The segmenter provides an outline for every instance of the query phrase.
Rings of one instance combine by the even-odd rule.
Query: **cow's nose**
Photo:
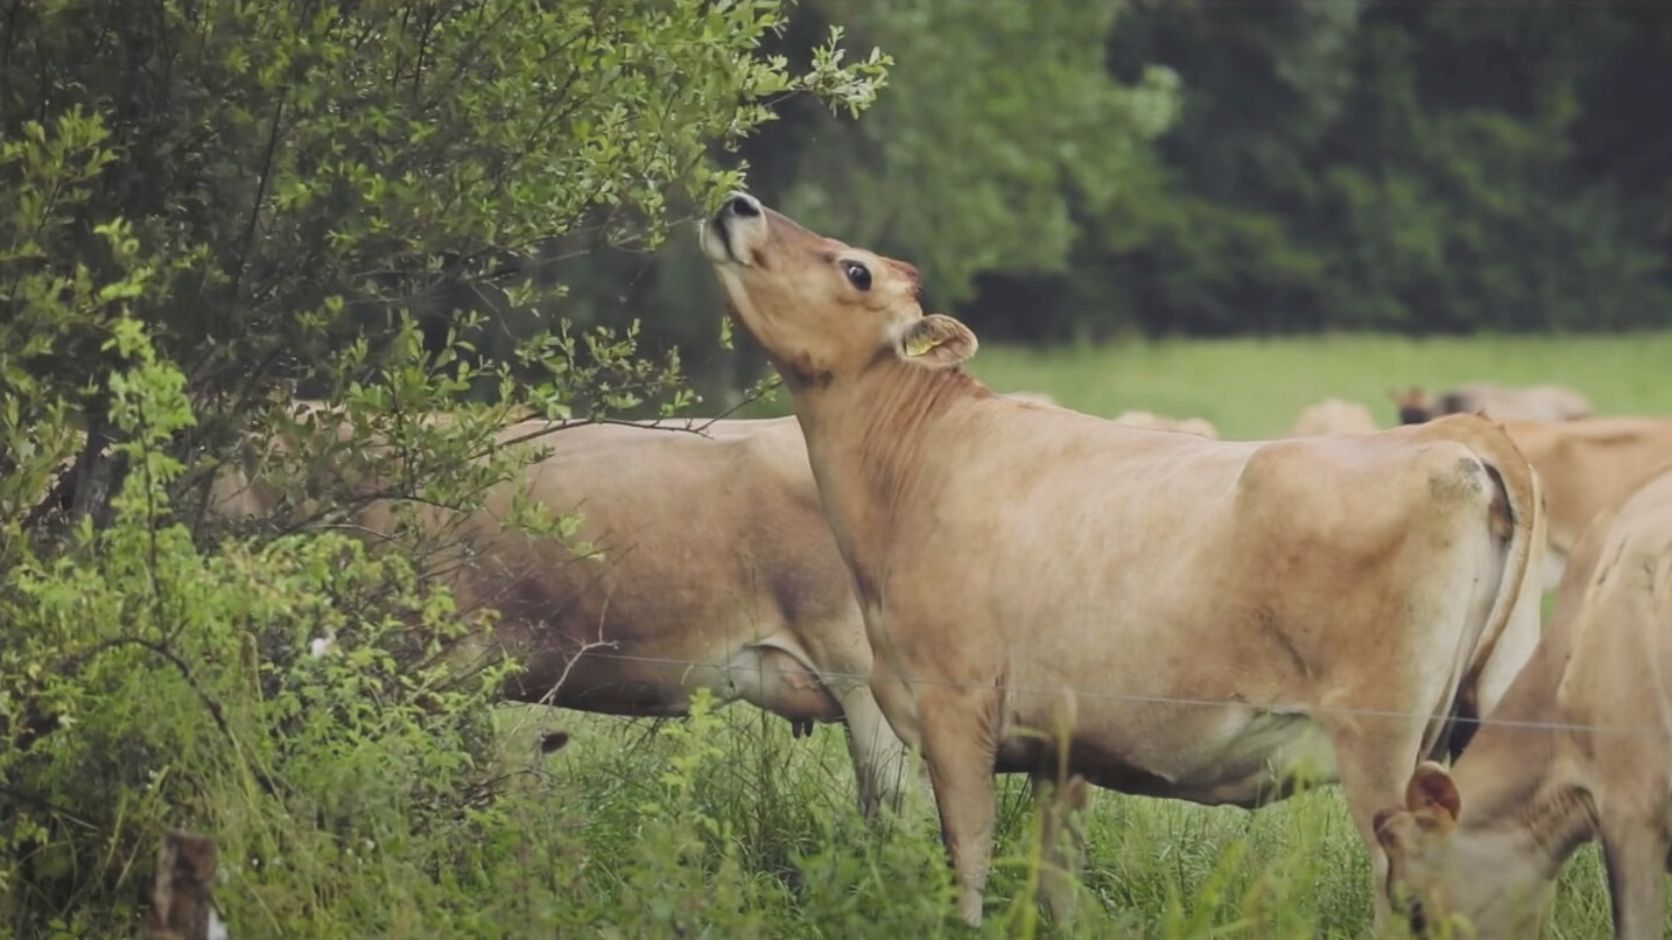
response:
[[[735,192],[727,199],[724,209],[725,213],[744,218],[751,218],[761,215],[762,209],[760,201],[745,193]]]

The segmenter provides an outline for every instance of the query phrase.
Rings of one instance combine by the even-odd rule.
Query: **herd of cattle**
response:
[[[1401,427],[1381,431],[1364,406],[1332,399],[1304,411],[1287,439],[1220,442],[1212,425],[1130,412],[1112,421],[1067,410],[1040,395],[994,393],[961,371],[977,340],[960,322],[921,310],[912,267],[810,232],[740,193],[704,224],[702,240],[738,324],[784,376],[796,418],[709,421],[696,432],[618,425],[572,426],[527,445],[550,451],[467,522],[477,559],[455,576],[462,602],[500,610],[496,639],[527,663],[507,693],[518,700],[631,716],[679,716],[699,687],[778,713],[800,733],[816,722],[843,722],[864,810],[895,802],[927,769],[965,921],[979,924],[995,821],[994,773],[1029,773],[1053,831],[1093,784],[1135,794],[1251,806],[1282,798],[1301,782],[1338,781],[1373,864],[1377,925],[1397,910],[1418,929],[1458,913],[1484,936],[1530,936],[1544,916],[1560,865],[1585,840],[1603,842],[1618,936],[1659,937],[1672,825],[1672,693],[1661,677],[1672,660],[1672,430],[1672,418],[1595,418],[1581,395],[1552,387],[1401,394]],[[565,543],[503,529],[496,520],[521,490],[558,513],[581,512],[583,537],[608,560],[577,558]],[[1071,861],[1047,831],[1053,865],[1041,897],[1061,916],[1072,901]],[[1541,628],[1541,596],[1560,582],[1554,616]],[[533,424],[506,429],[505,441],[528,439]]]

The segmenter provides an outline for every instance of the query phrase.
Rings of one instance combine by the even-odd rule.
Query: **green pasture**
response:
[[[585,882],[629,906],[650,902],[611,895],[633,890],[646,836],[640,810],[666,794],[665,773],[690,782],[690,813],[704,846],[691,860],[708,871],[691,890],[673,884],[655,903],[700,905],[713,936],[878,937],[965,935],[953,921],[931,807],[924,801],[879,830],[865,828],[851,808],[851,777],[839,729],[822,727],[811,741],[793,741],[784,722],[736,705],[688,736],[689,727],[522,709],[506,710],[516,756],[531,754],[527,733],[560,726],[575,736],[569,748],[540,761],[553,788],[580,802],[568,808],[583,824]],[[1358,937],[1370,921],[1368,869],[1337,791],[1329,787],[1256,812],[1097,793],[1088,818],[1080,916],[1068,929],[1040,923],[1028,898],[1032,821],[1022,780],[1002,786],[1001,845],[989,897],[987,934],[1110,937]],[[999,389],[1044,391],[1075,408],[1109,415],[1128,407],[1213,419],[1227,436],[1263,437],[1285,431],[1300,408],[1329,394],[1362,401],[1391,423],[1387,389],[1412,382],[1438,386],[1469,380],[1565,383],[1584,391],[1604,413],[1672,413],[1672,335],[1613,338],[1515,338],[1415,340],[1349,336],[1286,340],[1177,341],[1050,351],[989,346],[971,368]],[[1567,868],[1548,937],[1589,938],[1608,934],[1608,903],[1595,850],[1587,849]],[[664,932],[647,907],[644,933]]]
[[[1511,384],[1563,383],[1586,393],[1601,414],[1672,414],[1672,334],[1653,333],[1626,336],[1514,337],[1413,339],[1392,336],[1342,335],[1284,339],[1171,340],[1102,347],[1044,350],[1022,347],[984,347],[973,361],[970,370],[997,389],[1043,391],[1078,410],[1111,415],[1129,407],[1180,417],[1197,415],[1213,421],[1225,437],[1264,438],[1286,432],[1302,408],[1330,395],[1364,403],[1387,425],[1396,421],[1390,391],[1415,383],[1434,390],[1474,380]]]

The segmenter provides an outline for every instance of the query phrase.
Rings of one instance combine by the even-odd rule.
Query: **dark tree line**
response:
[[[1406,0],[1309,0],[992,4],[963,0],[903,0],[886,4],[820,0],[798,8],[786,46],[840,20],[858,45],[878,44],[896,59],[889,86],[866,119],[853,123],[812,106],[794,107],[745,147],[753,190],[816,227],[912,260],[924,268],[931,299],[990,335],[1035,342],[1105,338],[1127,333],[1211,335],[1369,329],[1416,333],[1615,330],[1664,326],[1672,319],[1672,144],[1661,110],[1672,73],[1672,6],[1628,2],[1429,3]],[[699,259],[678,239],[661,255],[587,255],[576,301],[599,317],[644,314],[700,364],[718,307]]]

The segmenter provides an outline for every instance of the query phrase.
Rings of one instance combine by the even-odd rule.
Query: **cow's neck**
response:
[[[962,404],[992,396],[985,386],[954,368],[930,368],[886,357],[857,375],[843,376],[825,385],[808,385],[792,389],[814,471],[833,530],[865,593],[875,580],[884,547],[889,544],[904,510],[935,497],[939,478],[927,456],[948,437],[949,425],[957,421]]]
[[[1457,762],[1454,775],[1464,799],[1458,833],[1463,840],[1510,840],[1545,864],[1547,876],[1553,876],[1570,854],[1595,834],[1597,822],[1595,801],[1577,770],[1574,736],[1558,703],[1558,691],[1568,660],[1568,649],[1560,630],[1547,636]]]

